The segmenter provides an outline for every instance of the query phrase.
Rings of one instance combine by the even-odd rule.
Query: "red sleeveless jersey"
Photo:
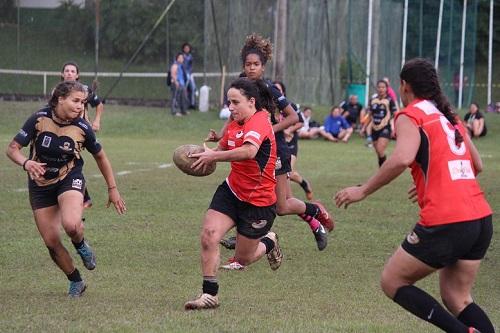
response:
[[[419,129],[421,141],[417,156],[410,166],[413,179],[416,185],[420,209],[420,219],[419,224],[426,226],[434,226],[478,219],[493,213],[475,177],[475,172],[470,152],[463,141],[458,147],[455,143],[455,131],[453,126],[431,101],[425,100],[416,100],[396,114],[396,119],[402,115],[406,115]],[[465,128],[459,123],[459,132],[465,137]]]
[[[228,125],[227,130],[219,144],[225,150],[230,150],[240,147],[246,143],[252,144],[258,148],[258,152],[253,159],[231,162],[231,171],[226,180],[230,188],[237,198],[242,201],[247,202],[255,206],[270,206],[276,202],[275,185],[276,187],[275,170],[277,155],[275,136],[268,116],[268,112],[264,111],[258,111],[248,120],[243,125],[233,121]]]

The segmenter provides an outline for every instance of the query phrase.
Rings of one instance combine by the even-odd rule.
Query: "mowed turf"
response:
[[[214,112],[205,113],[193,112],[189,117],[171,117],[167,109],[106,106],[99,139],[112,162],[119,188],[127,204],[127,215],[119,217],[112,209],[105,209],[107,189],[90,154],[85,153],[85,172],[94,206],[85,212],[85,235],[97,253],[97,269],[87,272],[65,236],[64,241],[88,285],[85,295],[79,299],[67,299],[67,279],[52,262],[35,226],[29,205],[25,173],[2,154],[0,164],[0,332],[36,331],[59,332],[103,331],[108,332],[276,332],[440,332],[434,327],[415,318],[384,296],[379,287],[379,276],[385,262],[417,220],[417,207],[405,198],[411,177],[408,172],[366,200],[345,210],[334,208],[331,197],[340,188],[365,181],[378,168],[374,151],[363,146],[363,140],[355,136],[349,144],[333,144],[321,140],[300,142],[298,169],[312,183],[315,197],[322,200],[337,220],[337,227],[330,237],[327,249],[319,253],[309,228],[295,216],[277,217],[274,230],[279,234],[285,259],[279,271],[271,271],[265,258],[244,271],[219,273],[221,307],[213,311],[184,312],[183,303],[200,292],[199,235],[202,217],[218,184],[223,181],[229,170],[229,163],[219,163],[215,173],[205,178],[188,177],[172,166],[171,155],[176,146],[188,143],[200,144],[210,128],[219,129],[222,124]],[[478,178],[495,213],[494,222],[496,226],[500,207],[500,116],[487,115],[488,136],[475,142],[483,158],[484,171]],[[497,227],[488,254],[482,265],[474,291],[475,300],[484,307],[497,327],[500,323],[500,235]],[[3,151],[24,121],[41,104],[0,102],[0,144]],[[418,284],[439,299],[438,280],[435,275]],[[305,198],[301,188],[293,183],[293,189],[297,197]],[[222,261],[232,255],[230,251],[221,249]],[[315,117],[320,121],[326,110],[321,108]]]

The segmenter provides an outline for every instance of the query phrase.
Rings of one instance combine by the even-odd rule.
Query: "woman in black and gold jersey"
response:
[[[101,145],[97,142],[91,125],[80,116],[84,107],[86,91],[83,85],[75,81],[63,81],[55,87],[48,105],[35,113],[29,118],[8,146],[7,155],[15,163],[21,166],[29,175],[28,184],[30,202],[37,227],[52,259],[67,276],[70,282],[69,296],[78,297],[85,291],[86,287],[67,250],[62,244],[59,231],[61,225],[69,237],[87,269],[91,270],[95,268],[95,254],[84,238],[82,218],[83,208],[83,194],[85,187],[85,180],[82,174],[83,160],[80,152],[85,148],[93,155],[108,187],[108,206],[112,203],[119,214],[123,214],[126,210],[124,201],[118,192],[111,165]],[[30,153],[27,159],[20,149],[30,144]]]
[[[391,129],[391,120],[393,115],[396,111],[396,104],[387,93],[388,87],[387,82],[383,80],[379,80],[377,83],[377,95],[373,98],[371,100],[369,104],[369,108],[372,120],[369,126],[371,126],[373,145],[377,155],[379,167],[383,164],[386,159],[385,151],[391,137],[392,130]]]

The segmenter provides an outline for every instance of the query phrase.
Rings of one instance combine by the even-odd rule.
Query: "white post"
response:
[[[365,83],[366,87],[365,96],[365,107],[367,107],[369,100],[370,75],[371,57],[371,48],[372,26],[372,14],[373,0],[369,0],[368,26],[367,50],[366,71],[366,79]]]
[[[487,105],[490,105],[492,102],[492,95],[491,97],[492,91],[492,59],[493,53],[492,55],[493,45],[493,27],[494,5],[494,1],[490,0],[490,7],[489,28],[489,37],[488,58],[488,82]]]
[[[463,8],[462,27],[461,46],[460,63],[459,92],[458,109],[462,109],[463,82],[463,74],[464,58],[465,38],[466,22],[466,18],[467,0],[464,0]]]
[[[404,18],[403,22],[402,51],[402,60],[401,67],[403,67],[406,60],[406,43],[407,31],[408,11],[408,0],[405,0],[404,5]]]
[[[48,95],[47,94],[47,73],[44,73],[43,76],[43,88],[44,96]]]
[[[439,12],[438,27],[437,34],[436,47],[435,64],[435,68],[437,72],[439,65],[440,45],[441,34],[442,22],[443,10],[444,0],[440,0],[440,7]]]

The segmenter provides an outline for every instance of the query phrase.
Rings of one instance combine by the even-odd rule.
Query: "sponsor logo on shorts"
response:
[[[42,146],[46,148],[48,148],[50,146],[51,140],[52,138],[49,136],[44,136],[43,140],[42,141]]]
[[[254,229],[260,229],[264,228],[267,224],[267,220],[260,220],[256,221],[251,224]]]
[[[82,179],[81,179],[75,178],[77,179],[73,179],[72,184],[72,188],[75,188],[81,190],[82,188],[83,183]]]
[[[418,235],[414,232],[411,233],[407,235],[407,240],[410,244],[414,245],[418,244],[420,240],[419,239]]]

